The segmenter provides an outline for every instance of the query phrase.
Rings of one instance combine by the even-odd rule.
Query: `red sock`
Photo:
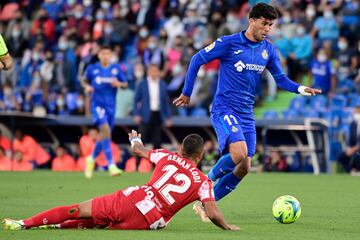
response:
[[[87,218],[89,219],[84,219],[68,220],[60,224],[60,228],[63,229],[73,228],[82,229],[87,229],[94,228],[95,226],[95,224],[92,218]]]
[[[42,225],[55,224],[61,223],[67,220],[74,219],[78,218],[79,214],[79,207],[78,203],[73,205],[56,207],[37,214],[37,215],[34,216],[24,220],[25,227],[28,228],[40,226]]]

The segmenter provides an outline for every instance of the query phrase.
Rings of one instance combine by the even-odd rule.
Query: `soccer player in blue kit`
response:
[[[113,127],[115,115],[116,95],[118,86],[125,89],[128,85],[127,81],[123,74],[119,64],[110,62],[113,52],[109,46],[102,46],[97,54],[99,61],[88,66],[85,71],[85,75],[82,81],[82,85],[84,88],[86,93],[91,94],[91,111],[94,122],[99,129],[99,140],[96,142],[95,147],[91,155],[86,158],[85,176],[88,178],[92,177],[95,166],[95,159],[103,150],[108,163],[108,170],[111,176],[115,176],[121,174],[122,172],[113,161],[111,146],[111,131]]]
[[[214,187],[215,199],[218,201],[235,189],[240,182],[248,173],[251,165],[251,159],[255,152],[256,138],[255,122],[253,115],[254,97],[257,86],[260,82],[262,73],[266,67],[272,74],[278,86],[290,92],[297,93],[307,96],[319,94],[322,90],[302,86],[290,80],[283,72],[277,51],[273,45],[265,39],[278,16],[277,10],[272,6],[264,3],[257,3],[249,12],[249,25],[246,31],[221,37],[211,44],[194,55],[191,60],[182,93],[173,103],[177,106],[188,106],[196,77],[199,69],[203,65],[215,59],[220,59],[220,66],[217,90],[212,103],[211,112],[211,121],[217,135],[219,147],[222,156],[210,171],[208,177],[213,181],[219,180]]]

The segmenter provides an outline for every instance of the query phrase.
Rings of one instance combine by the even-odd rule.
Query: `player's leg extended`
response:
[[[239,141],[241,142],[237,142],[230,144],[229,148],[230,154],[231,157],[238,162],[234,169],[223,176],[222,176],[214,187],[215,200],[219,200],[234,190],[241,180],[247,173],[247,172],[242,176],[235,175],[235,170],[241,166],[246,166],[248,161],[247,154],[247,149],[246,142],[244,141]]]
[[[215,198],[217,201],[221,199],[227,195],[232,191],[233,191],[243,178],[247,175],[250,170],[251,166],[251,157],[255,154],[256,136],[256,132],[249,132],[244,134],[246,142],[243,141],[231,144],[229,148],[230,152],[230,155],[235,154],[234,159],[242,157],[241,161],[237,164],[233,171],[220,178],[214,188]],[[247,153],[248,154],[244,155],[245,148]],[[239,145],[246,145],[242,147]],[[238,149],[243,149],[242,151]]]
[[[108,169],[111,176],[114,176],[122,174],[122,170],[119,169],[116,165],[113,160],[111,145],[111,132],[113,127],[114,121],[114,113],[111,112],[111,110],[107,110],[106,115],[106,123],[100,125],[100,136],[102,140],[102,147],[106,157],[108,164]]]
[[[91,155],[86,157],[86,164],[84,173],[86,178],[91,178],[93,174],[93,172],[95,168],[95,161],[96,157],[100,154],[103,149],[102,139],[101,138],[101,134],[98,135],[100,135],[100,139],[98,139],[95,145],[95,147]],[[100,132],[101,131],[99,128],[102,124],[106,124],[107,122],[106,118],[105,109],[99,106],[93,105],[92,104],[91,109],[93,120],[95,124],[98,128]]]
[[[50,209],[39,213],[29,218],[22,220],[4,219],[3,224],[3,228],[6,230],[19,230],[28,229],[34,227],[38,227],[44,225],[60,224],[66,221],[81,218],[88,218],[86,219],[92,218],[92,200],[88,200],[90,201],[83,202],[79,204],[75,204],[66,206],[61,206]]]

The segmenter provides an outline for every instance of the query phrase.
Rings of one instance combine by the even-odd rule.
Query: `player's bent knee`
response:
[[[238,164],[246,160],[248,156],[248,152],[247,149],[246,144],[243,143],[239,144],[236,143],[231,145],[229,151],[231,156],[235,163],[236,162]]]

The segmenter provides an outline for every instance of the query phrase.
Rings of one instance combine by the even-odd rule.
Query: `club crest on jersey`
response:
[[[262,55],[263,59],[267,60],[268,58],[268,54],[267,50],[264,49],[262,52]]]
[[[99,69],[95,69],[93,72],[94,76],[95,75],[99,73]]]
[[[238,128],[237,128],[234,126],[232,126],[231,131],[234,133],[238,132]]]
[[[118,70],[115,68],[114,67],[111,71],[112,75],[117,75],[118,74]]]
[[[208,52],[214,48],[215,46],[215,42],[212,43],[205,48],[205,51]]]

